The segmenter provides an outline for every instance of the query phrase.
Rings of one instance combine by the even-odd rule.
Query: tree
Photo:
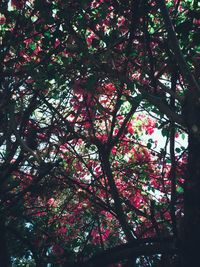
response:
[[[0,138],[1,150],[0,233],[0,262],[5,262],[4,266],[10,266],[12,260],[18,267],[29,261],[36,266],[47,266],[47,262],[54,266],[145,266],[193,266],[198,260],[198,244],[200,240],[199,216],[200,202],[199,163],[199,92],[199,8],[198,1],[151,1],[137,0],[124,2],[115,0],[83,1],[44,1],[32,0],[8,1],[4,0],[0,2],[1,52],[1,98],[0,102],[1,110]],[[158,149],[155,132],[160,132],[166,140],[166,145]],[[177,144],[180,138],[184,139],[188,134],[188,148]]]

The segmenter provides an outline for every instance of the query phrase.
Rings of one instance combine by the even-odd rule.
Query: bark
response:
[[[115,211],[117,215],[117,217],[128,242],[134,242],[135,240],[130,227],[127,221],[127,218],[123,210],[122,203],[113,175],[112,170],[110,164],[109,157],[110,149],[107,150],[105,147],[101,147],[100,151],[100,156],[102,164],[102,169],[103,167],[104,172],[108,179],[108,183],[110,188],[111,194],[114,201]],[[128,261],[129,266],[134,267],[135,267],[137,257],[134,254]]]
[[[66,265],[64,266],[69,267],[98,267],[96,266],[103,267],[101,266],[107,267],[111,264],[117,263],[122,260],[129,259],[131,260],[134,257],[136,258],[142,255],[147,256],[151,256],[157,254],[173,255],[177,253],[178,252],[176,248],[174,247],[174,243],[172,238],[167,238],[163,239],[159,239],[155,240],[151,239],[147,239],[139,240],[125,244],[120,245],[113,248],[108,249],[94,256],[85,262]],[[131,267],[134,265],[130,261],[128,266]]]
[[[180,46],[174,27],[164,0],[156,0],[157,4],[160,9],[160,11],[164,21],[165,27],[167,31],[171,48],[174,53],[174,56],[177,63],[180,69],[182,75],[186,83],[193,87],[196,92],[200,93],[200,87],[197,81],[193,75],[186,61],[180,48]]]
[[[185,107],[184,109],[185,117],[189,132],[188,157],[188,170],[185,185],[184,213],[184,228],[183,232],[184,234],[182,238],[183,243],[182,248],[182,266],[187,267],[196,266],[196,263],[199,262],[200,242],[200,101],[198,97],[194,93],[190,92],[187,97]]]
[[[7,244],[6,232],[5,223],[5,219],[3,218],[3,214],[2,216],[1,214],[2,218],[0,218],[0,267],[9,267],[10,265],[10,260]]]
[[[111,168],[109,160],[109,154],[105,149],[101,149],[100,155],[103,169],[108,179],[108,181],[110,188],[111,194],[114,201],[115,209],[118,219],[122,228],[128,242],[130,242],[134,240],[134,238],[132,234],[131,229],[126,219],[127,219],[123,210],[122,206],[122,202],[117,188],[115,183]]]

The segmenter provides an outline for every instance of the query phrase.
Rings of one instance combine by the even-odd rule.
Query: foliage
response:
[[[11,260],[18,266],[48,266],[95,266],[165,266],[174,266],[180,262],[181,255],[179,243],[183,241],[181,230],[185,204],[183,194],[188,187],[183,184],[187,181],[188,163],[187,149],[181,142],[188,134],[197,140],[199,128],[198,116],[199,72],[198,62],[200,49],[199,30],[199,10],[198,1],[149,1],[137,0],[124,2],[115,0],[73,1],[3,0],[0,4],[1,53],[0,122],[0,167],[1,173],[0,210],[1,214],[0,227],[2,238],[0,246],[0,261],[5,258],[5,266],[9,266]],[[165,141],[164,145],[159,144],[160,140]]]

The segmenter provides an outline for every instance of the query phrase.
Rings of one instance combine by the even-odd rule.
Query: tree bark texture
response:
[[[188,170],[186,176],[185,186],[184,205],[184,226],[182,248],[182,266],[185,267],[198,266],[196,265],[199,261],[200,245],[200,98],[194,94],[195,93],[190,92],[187,97],[184,109],[184,114],[189,133],[188,156]]]
[[[0,215],[1,216],[0,219],[0,267],[9,267],[10,265],[10,259],[8,251],[7,242],[6,232],[5,223],[5,219],[2,217],[5,215]]]

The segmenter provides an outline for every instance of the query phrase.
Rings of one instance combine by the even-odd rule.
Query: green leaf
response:
[[[184,141],[185,139],[185,134],[183,133],[182,132],[181,137]]]
[[[154,34],[155,31],[153,27],[151,27],[149,32],[151,33],[149,34]]]
[[[51,32],[50,31],[46,31],[44,34],[45,37],[50,38],[51,36]]]
[[[195,50],[197,50],[195,51],[200,53],[200,45],[198,46],[197,46]]]
[[[168,136],[169,131],[167,130],[169,129],[163,128],[161,131],[162,136],[164,137]]]
[[[139,52],[135,50],[131,52],[130,55],[130,56],[134,56],[133,57],[137,55],[138,53]]]
[[[180,154],[181,150],[180,148],[176,148],[175,150],[178,154],[179,152]]]
[[[182,187],[177,187],[176,192],[177,190],[177,193],[181,194],[182,192],[183,194],[184,190]]]
[[[33,52],[36,48],[36,44],[35,43],[31,43],[30,45],[29,43],[29,47]]]
[[[148,143],[147,146],[148,149],[151,149],[152,145],[151,143]]]
[[[35,36],[34,40],[37,41],[41,40],[41,36],[37,35],[38,36]]]

